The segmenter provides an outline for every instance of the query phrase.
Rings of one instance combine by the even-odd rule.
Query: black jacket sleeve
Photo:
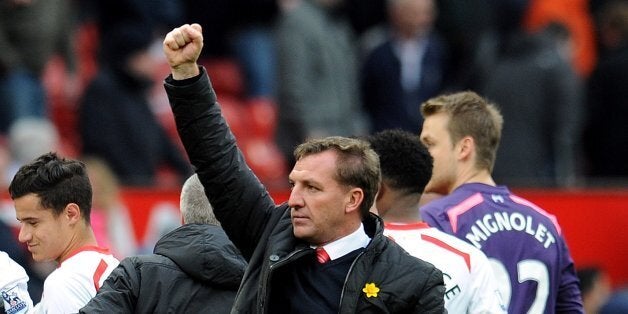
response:
[[[432,267],[430,273],[426,276],[427,278],[419,300],[414,311],[416,313],[430,313],[436,314],[447,313],[447,312],[444,306],[444,300],[443,298],[445,290],[442,273],[435,268]]]
[[[201,67],[201,74],[195,79],[176,81],[169,75],[164,84],[173,112],[178,132],[190,160],[203,185],[217,217],[225,231],[248,261],[262,236],[275,205],[268,192],[245,162],[244,156],[237,146],[235,138],[221,113],[216,95],[206,74],[205,69]]]
[[[120,313],[134,313],[138,299],[140,288],[140,278],[138,278],[139,272],[136,268],[133,258],[126,258],[115,268],[100,288],[95,297],[90,300],[78,313],[111,313],[112,309],[116,309]]]

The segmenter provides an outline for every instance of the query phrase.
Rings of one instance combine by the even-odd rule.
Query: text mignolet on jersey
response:
[[[547,248],[556,241],[554,236],[543,223],[535,223],[532,216],[522,214],[518,212],[509,213],[507,212],[495,212],[493,213],[484,215],[481,219],[477,219],[470,229],[470,232],[465,235],[466,239],[480,250],[482,246],[481,242],[486,240],[496,233],[504,231],[513,231],[524,232],[533,237]]]

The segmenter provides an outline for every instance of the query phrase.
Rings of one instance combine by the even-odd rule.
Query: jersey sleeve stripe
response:
[[[428,224],[424,222],[408,223],[401,223],[385,222],[385,228],[391,230],[417,230],[429,228]]]
[[[471,271],[470,258],[470,254],[461,251],[438,239],[425,234],[421,234],[421,239],[434,244],[451,252],[462,257],[464,260],[466,264],[469,271],[470,272]]]
[[[100,286],[100,280],[102,276],[108,267],[108,264],[103,260],[105,259],[101,259],[101,260],[93,275],[93,281],[95,289],[98,293]]]
[[[474,194],[457,205],[447,210],[447,214],[449,218],[453,233],[457,233],[457,218],[461,215],[475,206],[483,202],[483,197],[479,192]]]

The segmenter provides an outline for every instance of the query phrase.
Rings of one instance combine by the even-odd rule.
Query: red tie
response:
[[[328,254],[324,249],[323,247],[317,247],[316,250],[317,259],[320,264],[323,264],[329,261],[330,259],[329,255]]]

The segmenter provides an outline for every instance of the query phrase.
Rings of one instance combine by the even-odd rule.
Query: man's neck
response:
[[[91,246],[98,246],[98,244],[94,233],[91,227],[84,227],[73,235],[70,243],[67,248],[59,257],[56,261],[59,265],[66,260],[76,252],[84,247]]]
[[[480,169],[470,168],[469,170],[461,173],[455,183],[450,190],[449,193],[453,192],[455,189],[464,184],[471,183],[480,183],[492,186],[497,186],[491,175],[489,171],[485,169]]]
[[[385,222],[403,223],[416,222],[421,221],[419,210],[419,202],[421,197],[420,193],[403,194],[399,193],[394,193],[396,194],[392,195],[394,201],[392,202],[390,207],[383,218]]]

